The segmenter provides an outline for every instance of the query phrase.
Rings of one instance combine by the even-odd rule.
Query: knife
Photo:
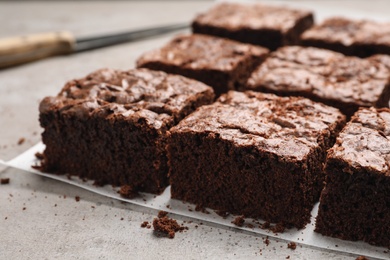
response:
[[[184,29],[189,27],[189,24],[175,24],[171,25],[157,27],[137,30],[121,33],[114,34],[80,38],[76,38],[71,32],[65,31],[36,34],[24,36],[0,39],[0,69],[9,67],[49,57],[60,55],[72,54],[95,49],[122,43],[140,40],[150,37],[159,35],[178,30]]]

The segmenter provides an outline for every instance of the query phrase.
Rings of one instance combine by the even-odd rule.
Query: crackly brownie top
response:
[[[148,124],[157,129],[170,126],[185,116],[184,111],[185,107],[198,98],[203,96],[211,102],[214,96],[212,89],[203,83],[180,76],[167,74],[159,71],[153,71],[146,69],[139,69],[124,71],[109,69],[101,69],[90,74],[84,78],[68,82],[56,97],[47,97],[43,99],[40,105],[40,112],[43,113],[55,110],[63,114],[75,115],[81,117],[101,116],[109,118],[120,117],[124,119],[137,121],[142,118]]]
[[[217,27],[221,27],[233,31],[243,29],[249,29],[253,30],[260,29],[278,30],[284,33],[294,27],[298,20],[312,14],[311,12],[302,10],[296,10],[284,7],[268,6],[257,4],[222,3],[213,7],[207,12],[196,17],[195,22],[196,23]]]
[[[194,70],[208,70],[225,71],[229,72],[237,68],[239,64],[245,61],[252,56],[257,57],[261,57],[267,54],[268,50],[264,48],[217,37],[195,34],[192,35],[184,35],[178,36],[162,48],[148,52],[141,56],[137,62],[137,67],[142,67],[143,64],[153,62],[158,62],[173,66]]]
[[[350,20],[345,18],[335,17],[326,20],[321,24],[317,25],[306,31],[302,35],[302,40],[323,40],[327,42],[340,43],[346,46],[349,46],[355,43],[368,44],[379,44],[390,45],[390,23],[381,23],[369,20]]]
[[[365,168],[390,177],[390,109],[384,108],[379,109],[371,108],[360,108],[351,119],[351,120],[341,132],[334,147],[329,150],[328,158],[339,159],[348,163],[355,168]]]
[[[232,142],[237,146],[248,147],[271,153],[294,160],[304,160],[312,149],[324,145],[324,139],[332,136],[339,124],[344,122],[345,118],[337,109],[299,97],[281,97],[271,94],[266,94],[252,91],[242,92],[231,91],[221,96],[216,103],[199,108],[196,112],[187,117],[170,131],[174,133],[193,132],[211,134],[225,140]]]
[[[337,100],[347,103],[354,103],[364,106],[370,106],[375,104],[379,98],[389,80],[390,72],[384,65],[369,59],[363,59],[355,57],[347,57],[343,55],[332,51],[310,47],[289,46],[281,48],[269,56],[252,74],[247,82],[247,88],[254,89],[261,87],[267,88],[274,91],[291,92],[309,92],[324,99]]]

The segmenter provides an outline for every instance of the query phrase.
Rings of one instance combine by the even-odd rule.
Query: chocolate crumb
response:
[[[79,196],[75,196],[76,203],[77,202],[81,201],[80,200],[80,197]]]
[[[288,243],[287,247],[290,249],[295,250],[296,248],[296,243],[295,242],[292,242]]]
[[[265,246],[269,246],[270,242],[268,238],[268,235],[263,242],[265,242],[263,243],[267,245]]]
[[[36,158],[40,160],[43,160],[44,158],[44,157],[43,153],[37,152],[36,151],[35,156]]]
[[[121,196],[128,199],[132,199],[138,196],[138,192],[133,189],[134,188],[128,185],[123,185],[118,192]]]
[[[9,184],[10,182],[10,178],[1,178],[0,181],[1,186],[2,185]]]
[[[18,145],[22,145],[25,141],[25,139],[26,138],[23,137],[19,138],[19,139],[17,143]]]
[[[149,222],[148,221],[144,221],[141,225],[142,228],[144,228],[148,226]]]
[[[250,223],[249,223],[245,225],[247,226],[246,227],[253,229],[254,227],[254,225]]]
[[[153,223],[153,227],[156,232],[159,232],[165,234],[171,239],[175,238],[175,233],[180,231],[181,232],[185,230],[188,230],[188,227],[180,226],[177,222],[176,220],[169,218],[165,216],[161,218],[154,218]]]
[[[159,211],[158,214],[158,218],[162,218],[166,216],[167,216],[168,212],[164,211]]]
[[[269,229],[270,227],[270,222],[264,222],[261,226],[262,229]]]
[[[26,210],[26,207],[23,207],[22,209],[23,211]]]
[[[358,260],[369,260],[367,257],[363,256],[359,256],[355,259]]]
[[[239,216],[234,219],[231,223],[232,223],[237,226],[242,227],[245,221],[243,214],[242,216]]]
[[[290,259],[290,256],[287,256],[286,259]]]

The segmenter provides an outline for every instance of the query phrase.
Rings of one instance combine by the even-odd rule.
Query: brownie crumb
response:
[[[148,226],[149,224],[149,222],[148,221],[144,221],[141,225],[142,228],[144,228]]]
[[[22,209],[23,211],[26,210],[26,207],[23,207]]]
[[[132,199],[138,196],[138,192],[133,189],[134,188],[128,185],[123,185],[118,192],[121,196],[128,199]]]
[[[154,218],[153,223],[153,227],[155,232],[158,233],[166,234],[171,240],[175,237],[175,233],[178,232],[183,232],[184,230],[188,230],[188,227],[181,225],[179,225],[177,221],[173,219],[167,217],[168,213],[164,211],[160,211],[157,218]]]
[[[287,256],[286,259],[290,259],[290,256]]]
[[[158,218],[162,218],[166,216],[167,216],[168,212],[164,211],[159,211],[158,214]]]
[[[249,223],[245,225],[247,226],[245,227],[253,229],[255,226],[253,224]]]
[[[77,202],[81,201],[80,200],[80,197],[79,196],[75,196],[76,203]]]
[[[10,182],[10,178],[1,178],[0,181],[1,186],[2,185],[9,184]]]
[[[36,151],[35,156],[36,158],[40,160],[43,160],[44,158],[44,157],[43,153],[37,152]]]
[[[234,219],[231,223],[232,223],[237,226],[242,227],[245,221],[245,219],[243,215],[241,216],[239,216]]]
[[[19,138],[19,139],[17,143],[18,145],[22,145],[25,141],[25,139],[26,138],[23,137]]]
[[[269,246],[270,242],[268,238],[269,237],[266,237],[263,242],[265,242],[263,243],[267,246]]]
[[[367,257],[363,256],[359,256],[355,259],[358,260],[369,260]]]
[[[264,222],[261,226],[262,229],[269,229],[270,227],[270,222]]]
[[[288,243],[287,247],[290,249],[295,250],[296,248],[296,243],[295,242],[292,242]]]

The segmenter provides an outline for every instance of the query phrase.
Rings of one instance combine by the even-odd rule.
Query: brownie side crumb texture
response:
[[[143,69],[124,71],[108,69],[103,69],[92,73],[84,78],[68,82],[56,97],[46,97],[40,104],[40,122],[44,130],[41,138],[46,146],[41,169],[46,172],[76,175],[83,179],[93,179],[97,185],[111,184],[115,186],[129,185],[134,192],[141,191],[156,193],[161,193],[168,184],[167,175],[168,169],[165,149],[167,130],[201,105],[211,103],[214,98],[213,90],[204,84],[184,77]]]
[[[371,108],[367,109],[360,109],[341,132],[334,147],[329,150],[326,166],[326,185],[322,193],[316,223],[315,231],[325,235],[347,240],[362,240],[371,244],[379,246],[390,247],[390,206],[390,140],[390,109],[380,109]]]
[[[171,240],[175,237],[175,233],[178,232],[182,232],[189,229],[188,228],[188,227],[181,225],[179,225],[177,221],[167,216],[168,213],[164,211],[160,211],[157,218],[154,218],[153,223],[153,227],[157,234],[160,233],[166,234]]]
[[[320,24],[314,26],[306,31],[301,36],[301,43],[306,46],[313,46],[333,50],[348,55],[352,55],[362,57],[367,57],[376,54],[390,54],[390,37],[388,36],[390,33],[390,23],[382,23],[371,20],[355,20],[338,17],[331,17]]]
[[[390,82],[389,84],[390,71],[383,62],[380,62],[380,58],[362,59],[355,57],[348,57],[332,51],[309,47],[289,46],[281,48],[269,56],[252,74],[248,80],[244,89],[275,93],[279,95],[289,96],[292,95],[306,97],[340,109],[345,114],[349,117],[361,107],[388,107],[390,96]]]
[[[208,34],[232,39],[243,42],[264,46],[272,50],[274,50],[281,46],[288,45],[294,45],[298,43],[302,32],[312,26],[313,22],[313,14],[309,11],[299,10],[283,7],[269,6],[257,4],[222,3],[215,6],[206,12],[197,16],[192,24],[192,29],[194,33]]]
[[[187,201],[198,205],[247,217],[260,218],[266,221],[302,228],[310,221],[310,212],[314,203],[318,198],[323,185],[324,176],[322,164],[325,160],[326,150],[332,146],[336,135],[343,125],[346,118],[336,109],[303,98],[293,97],[281,97],[271,94],[266,94],[249,91],[244,93],[231,91],[219,98],[218,102],[200,108],[171,129],[168,150],[170,170],[171,196],[176,199]]]
[[[185,76],[201,81],[213,87],[216,94],[219,95],[244,83],[251,73],[265,58],[268,53],[267,49],[260,47],[220,38],[203,35],[195,34],[177,36],[163,47],[143,54],[137,61],[137,67],[147,68]]]

